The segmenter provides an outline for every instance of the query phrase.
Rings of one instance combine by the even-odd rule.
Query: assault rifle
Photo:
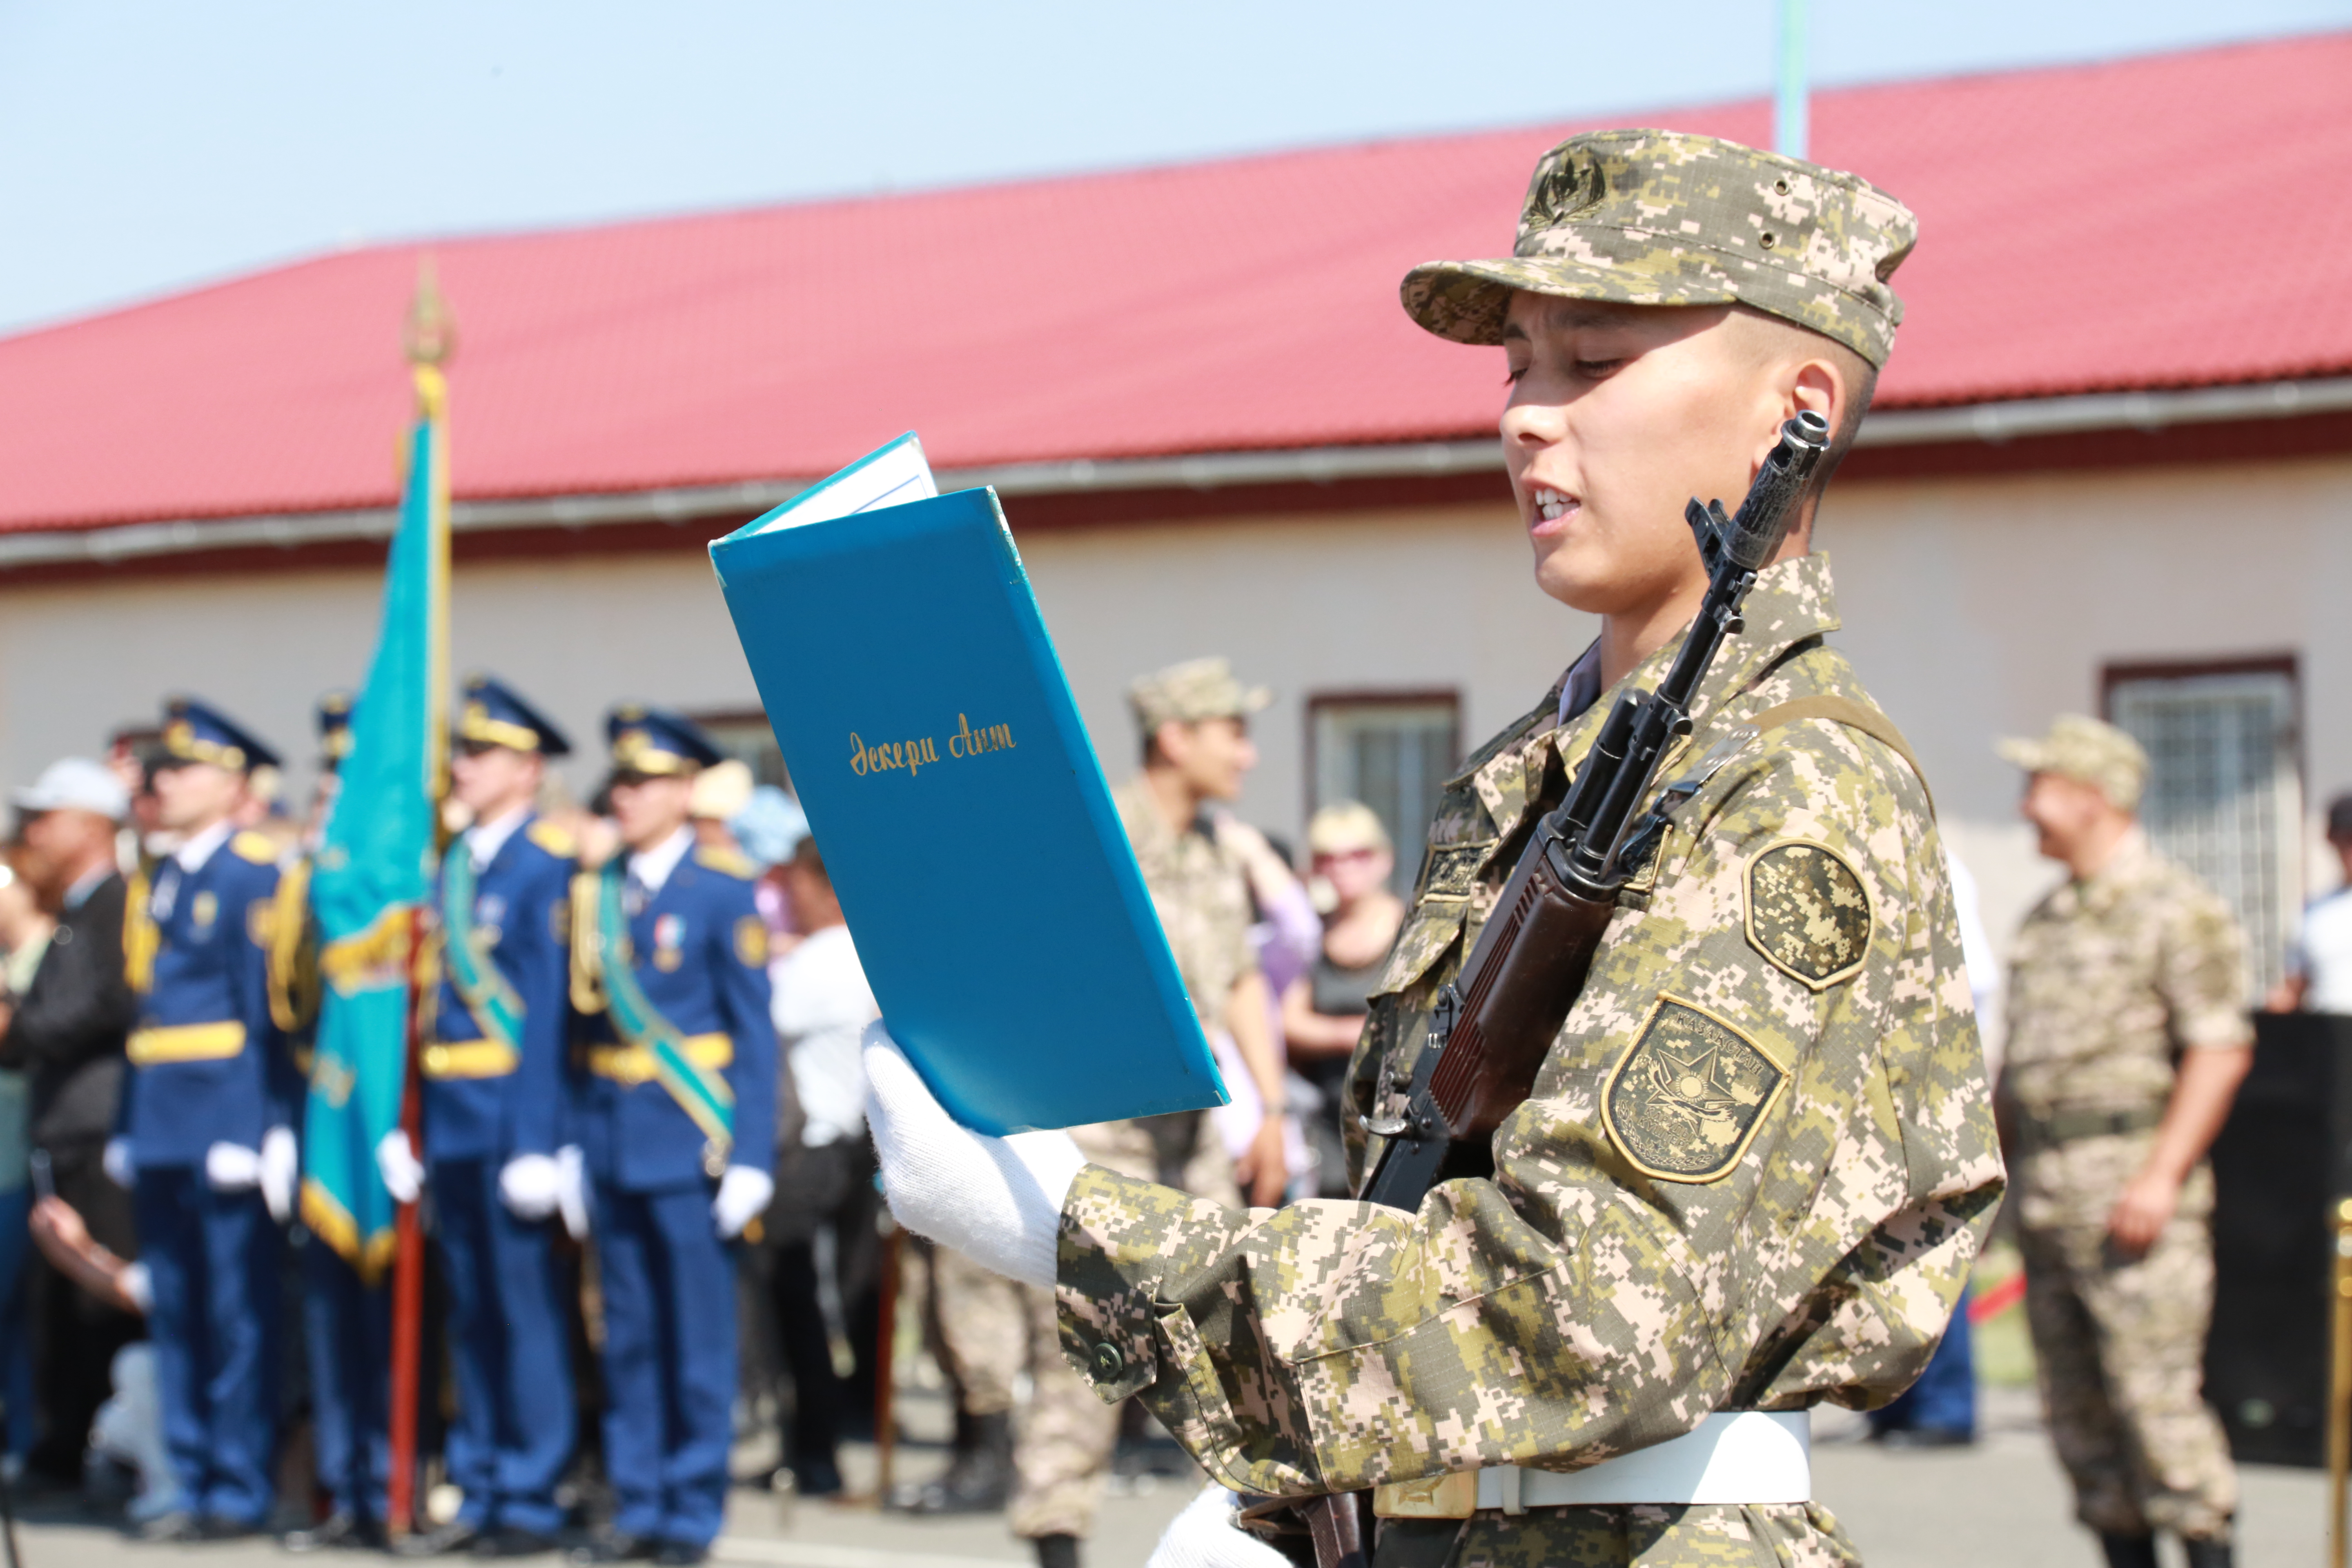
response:
[[[1671,812],[1696,789],[1673,785],[1651,800],[1654,774],[1668,746],[1691,731],[1690,707],[1723,640],[1742,629],[1741,608],[1759,570],[1774,556],[1830,437],[1829,426],[1820,415],[1806,410],[1787,420],[1735,517],[1726,517],[1720,502],[1689,501],[1685,514],[1709,575],[1707,590],[1671,668],[1654,691],[1618,697],[1561,806],[1541,817],[1454,983],[1440,991],[1406,1080],[1389,1086],[1407,1091],[1402,1112],[1363,1123],[1385,1142],[1359,1197],[1412,1213],[1441,1181],[1491,1173],[1491,1137],[1501,1121],[1523,1101],[1585,981],[1619,895],[1653,851]],[[1303,1506],[1318,1568],[1365,1568],[1370,1560],[1366,1493],[1313,1499]]]

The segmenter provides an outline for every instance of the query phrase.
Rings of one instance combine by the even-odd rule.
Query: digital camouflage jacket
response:
[[[1414,1215],[1337,1200],[1243,1214],[1091,1166],[1077,1177],[1061,1219],[1059,1297],[1064,1350],[1106,1399],[1138,1394],[1213,1476],[1235,1489],[1286,1496],[1336,1491],[1504,1462],[1569,1471],[1681,1435],[1719,1408],[1875,1407],[1909,1385],[1935,1349],[1994,1212],[2003,1181],[1946,869],[1925,787],[1894,749],[1843,721],[1780,721],[1731,752],[1678,810],[1650,867],[1630,889],[1529,1099],[1494,1135],[1495,1176],[1443,1184]],[[1350,1073],[1353,1111],[1390,1110],[1433,998],[1457,970],[1541,806],[1558,799],[1615,694],[1557,726],[1558,690],[1475,753],[1442,799],[1412,904]],[[1461,1563],[1849,1561],[1852,1552],[1823,1509],[1795,1505],[1570,1508],[1476,1516],[1444,1549]],[[1814,555],[1767,570],[1694,707],[1695,732],[1660,773],[1671,781],[1743,721],[1803,698],[1867,702],[1848,663],[1821,641],[1836,625],[1827,559]],[[1653,685],[1674,651],[1672,642],[1627,678]]]
[[[2135,830],[2095,876],[2061,883],[2027,916],[2012,946],[2008,1008],[2009,1045],[2001,1086],[2019,1126],[2015,1194],[2020,1221],[2029,1227],[2085,1226],[2100,1234],[2122,1189],[2143,1166],[2155,1140],[2155,1122],[2173,1093],[2178,1052],[2246,1047],[2252,1038],[2246,1002],[2252,987],[2244,937],[2226,901],[2187,869],[2162,858]],[[2036,1135],[2053,1118],[2085,1111],[2141,1111],[2148,1124],[2135,1131],[2055,1139]],[[2201,1219],[2211,1206],[2210,1169],[2200,1163],[2185,1184],[2176,1214]]]

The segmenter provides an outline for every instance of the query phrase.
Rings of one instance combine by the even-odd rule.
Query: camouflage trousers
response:
[[[1051,1291],[1017,1285],[1028,1311],[1033,1394],[1016,1435],[1014,1455],[1016,1479],[1007,1518],[1013,1535],[1030,1540],[1060,1533],[1085,1538],[1091,1529],[1118,1436],[1121,1405],[1106,1405],[1067,1363],[1059,1347],[1056,1304]]]
[[[1055,1308],[1052,1295],[996,1275],[946,1247],[934,1247],[931,1281],[933,1321],[943,1361],[968,1415],[992,1415],[1013,1410],[1015,1377],[1025,1371],[1032,1384],[1030,1399],[1017,1424],[1014,1447],[1015,1487],[1008,1512],[1013,1533],[1026,1539],[1058,1534],[1084,1537],[1089,1532],[1118,1436],[1120,1406],[1105,1405],[1066,1363],[1059,1349]]]
[[[2146,1256],[2133,1260],[2116,1253],[2102,1224],[2021,1228],[2028,1314],[2045,1415],[2057,1452],[2074,1486],[2079,1520],[2095,1531],[2132,1536],[2161,1529],[2194,1538],[2226,1538],[2237,1502],[2237,1481],[2220,1423],[2202,1395],[2202,1365],[2212,1304],[2214,1269],[2209,1228],[2201,1214],[2175,1217]]]
[[[1463,1524],[1435,1521],[1384,1521],[1373,1555],[1373,1568],[1860,1568],[1862,1559],[1830,1512],[1817,1503],[1759,1505],[1629,1505],[1532,1510],[1519,1516],[1483,1512]]]
[[[981,1417],[1012,1412],[1015,1402],[1015,1379],[1026,1369],[1029,1352],[1027,1318],[1019,1286],[947,1247],[929,1246],[930,1265],[926,1302],[927,1328],[962,1414]]]

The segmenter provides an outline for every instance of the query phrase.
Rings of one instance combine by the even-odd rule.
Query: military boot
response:
[[[2232,1568],[2233,1559],[2232,1542],[2228,1537],[2201,1539],[2183,1537],[2182,1542],[2189,1568]]]
[[[2100,1540],[2108,1568],[2158,1568],[2153,1535],[2127,1535],[2102,1532]]]
[[[920,1489],[908,1506],[917,1514],[954,1514],[1001,1510],[1006,1505],[1013,1479],[1013,1442],[1009,1413],[999,1413],[972,1417],[971,1446],[956,1453],[948,1469],[937,1479]]]

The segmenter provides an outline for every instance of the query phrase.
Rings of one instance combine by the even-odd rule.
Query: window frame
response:
[[[1458,772],[1465,755],[1463,743],[1465,692],[1459,686],[1345,689],[1309,692],[1301,707],[1305,726],[1302,780],[1302,808],[1297,852],[1302,858],[1311,858],[1305,841],[1305,829],[1318,806],[1322,761],[1319,740],[1323,712],[1334,708],[1364,709],[1444,706],[1450,717],[1447,732],[1448,780]],[[1425,847],[1427,823],[1422,823],[1423,842],[1408,846],[1401,831],[1396,847],[1400,876],[1409,879],[1418,874],[1419,857]]]
[[[2292,773],[2296,809],[2289,815],[2282,854],[2279,950],[2270,954],[2249,953],[2257,985],[2273,966],[2284,967],[2286,951],[2308,899],[2307,825],[2310,800],[2307,748],[2307,691],[2299,654],[2292,650],[2202,658],[2107,661],[2099,668],[2098,712],[2103,721],[2114,723],[2118,689],[2138,682],[2170,682],[2251,676],[2283,676],[2287,687],[2285,750]]]
[[[757,725],[765,729],[775,749],[782,777],[780,786],[788,795],[797,796],[792,782],[789,761],[783,757],[780,742],[775,737],[771,719],[762,707],[737,708],[686,710],[684,716],[708,731]],[[754,767],[755,784],[776,783],[758,777],[758,770]]]

